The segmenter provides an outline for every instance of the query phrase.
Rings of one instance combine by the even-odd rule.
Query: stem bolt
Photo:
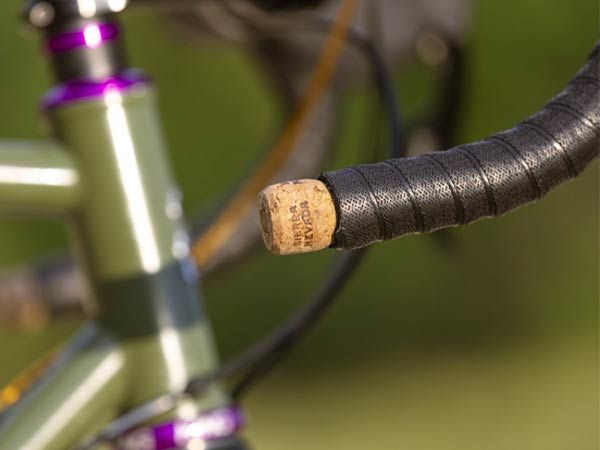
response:
[[[45,28],[50,25],[53,21],[55,17],[55,11],[54,6],[44,0],[33,5],[29,11],[28,18],[29,22],[36,28]]]

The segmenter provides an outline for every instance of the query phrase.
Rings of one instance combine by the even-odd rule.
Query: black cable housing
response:
[[[307,333],[330,306],[341,292],[358,268],[365,254],[365,248],[346,253],[339,259],[312,301],[303,307],[272,333],[249,349],[248,354],[256,355],[253,366],[238,380],[231,392],[232,397],[237,401],[254,384],[271,370]]]
[[[255,384],[288,355],[289,353],[314,326],[334,302],[358,268],[367,253],[362,249],[349,252],[341,256],[332,269],[326,276],[322,286],[316,293],[313,299],[290,317],[287,321],[240,356],[239,361],[243,361],[246,354],[246,361],[253,359],[253,364],[244,363],[248,368],[234,386],[231,392],[232,397],[237,401]],[[390,157],[403,157],[405,152],[402,124],[399,103],[392,77],[377,49],[369,39],[357,31],[351,29],[346,37],[348,41],[363,51],[370,65],[374,81],[377,87],[380,100],[388,122],[389,132],[388,153]],[[323,21],[314,21],[314,25],[328,25]]]
[[[432,152],[408,158],[389,160],[373,164],[356,166],[322,174],[320,178],[326,183],[335,201],[338,215],[338,223],[332,247],[343,249],[361,248],[375,242],[396,238],[407,234],[428,232],[443,228],[467,224],[485,217],[494,217],[541,198],[554,188],[581,173],[599,155],[600,114],[599,91],[599,49],[597,45],[588,62],[578,73],[564,91],[550,101],[542,110],[510,129],[475,143],[456,147],[444,152]]]

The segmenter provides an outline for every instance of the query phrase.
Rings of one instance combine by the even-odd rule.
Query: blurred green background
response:
[[[452,233],[458,242],[455,253],[443,252],[431,237],[415,236],[376,246],[334,309],[289,360],[250,394],[247,404],[250,425],[246,434],[257,450],[333,449],[524,450],[589,450],[598,448],[598,294],[599,260],[598,167],[596,163],[579,178],[537,204],[496,220],[480,222]],[[158,16],[134,13],[127,16],[129,48],[135,64],[153,74],[161,90],[161,106],[175,170],[190,211],[209,201],[247,168],[282,120],[282,108],[247,53],[230,45],[187,45],[166,30]],[[536,110],[564,86],[585,59],[598,37],[598,4],[596,0],[483,0],[476,2],[468,45],[468,95],[462,118],[461,141],[475,140],[510,125]],[[210,280],[203,288],[223,357],[239,351],[305,300],[335,253],[278,258],[261,251],[251,262]],[[37,40],[20,32],[16,18],[20,1],[4,0],[0,7],[0,136],[18,138],[41,137],[47,132],[35,106],[49,83]],[[65,230],[57,223],[2,219],[0,226],[0,267],[26,262],[66,246]],[[69,335],[79,325],[73,320],[54,324],[48,329],[34,334],[0,329],[0,384],[5,383],[36,357]],[[369,130],[360,126],[368,109],[364,88],[358,88],[345,99],[339,144],[342,163],[354,162]],[[432,99],[432,74],[416,66],[397,75],[404,107],[409,116]]]

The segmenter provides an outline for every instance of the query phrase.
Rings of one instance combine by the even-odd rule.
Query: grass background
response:
[[[534,205],[493,221],[484,221],[453,232],[459,245],[455,253],[442,252],[431,237],[414,236],[374,247],[337,306],[288,361],[248,396],[249,425],[247,436],[258,450],[332,449],[523,450],[591,450],[598,447],[598,215],[598,167],[596,163],[578,179]],[[281,108],[249,56],[242,49],[221,45],[187,46],[163,26],[160,18],[149,14],[131,14],[127,17],[129,46],[135,64],[153,74],[161,91],[161,105],[174,168],[190,210],[207,203],[247,167],[281,121]],[[474,18],[468,42],[468,96],[462,118],[461,141],[474,140],[506,127],[536,110],[567,83],[598,39],[598,3],[593,0],[481,0],[474,3]],[[332,258],[332,252],[281,259],[261,251],[251,262],[209,281],[204,290],[222,355],[233,355],[303,302]],[[17,31],[18,0],[5,0],[0,5],[0,136],[16,138],[42,137],[46,131],[35,105],[50,82],[35,38]],[[4,219],[0,220],[0,266],[23,263],[66,246],[66,236],[60,223]],[[78,323],[65,320],[35,334],[0,329],[0,384],[6,382],[34,358],[70,334]],[[364,138],[365,91],[359,88],[345,100],[339,145],[343,162],[354,162]],[[431,96],[430,76],[423,69],[412,68],[397,75],[405,110],[417,111]]]

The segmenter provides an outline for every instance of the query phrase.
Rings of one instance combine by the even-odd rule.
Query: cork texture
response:
[[[285,255],[312,252],[331,246],[336,224],[336,215],[335,208],[331,195],[325,185],[321,181],[309,179],[281,183],[267,187],[259,194],[258,203],[264,240],[265,244],[270,251],[279,255]]]

